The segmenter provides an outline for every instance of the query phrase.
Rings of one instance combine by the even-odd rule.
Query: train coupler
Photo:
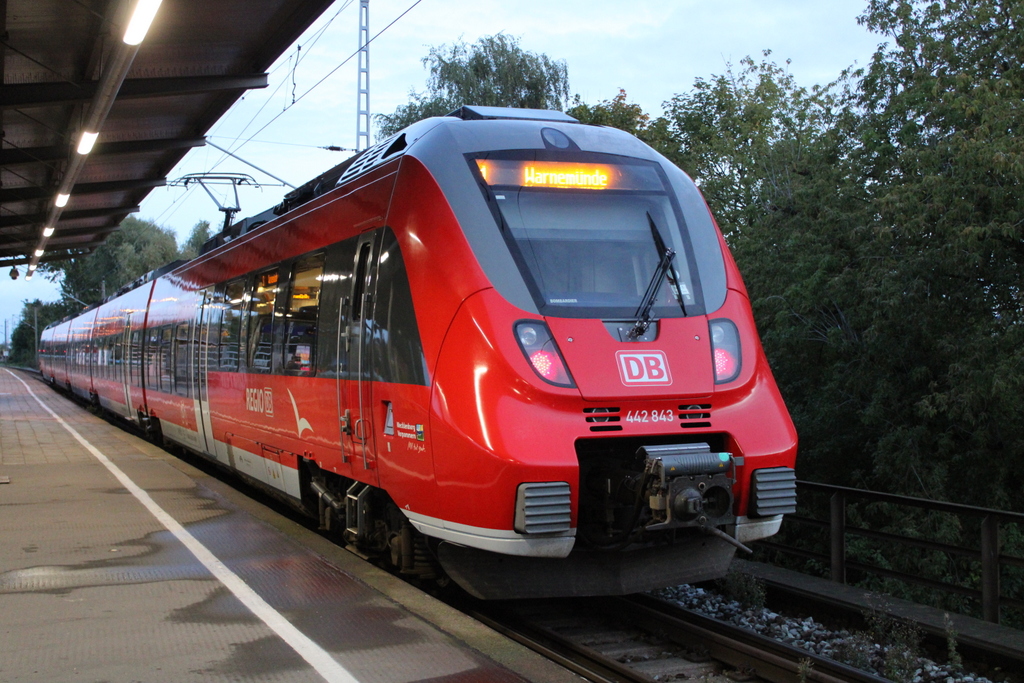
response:
[[[644,528],[648,531],[685,527],[696,527],[706,530],[734,522],[732,488],[734,481],[733,459],[730,453],[713,453],[707,443],[689,444],[647,445],[639,448],[637,454],[645,459],[644,479],[647,484],[647,493],[652,519]]]

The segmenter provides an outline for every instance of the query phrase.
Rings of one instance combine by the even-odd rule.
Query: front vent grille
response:
[[[764,517],[785,514],[792,514],[796,512],[796,477],[794,469],[783,467],[754,470],[752,475],[751,492],[751,512],[753,516]]]
[[[711,404],[691,404],[678,406],[679,411],[680,427],[684,429],[703,428],[710,427],[711,409]]]
[[[354,160],[352,164],[343,172],[337,182],[336,187],[343,184],[404,151],[407,145],[404,133],[397,136],[390,137],[368,149]]]
[[[595,432],[599,432],[622,431],[622,426],[618,424],[608,424],[620,422],[621,418],[619,414],[621,408],[615,407],[594,407],[590,408],[584,408],[583,412],[586,416],[586,422],[591,423],[601,423],[590,425],[590,431]]]
[[[564,532],[571,529],[571,492],[569,484],[564,482],[521,483],[517,491],[515,518],[515,531],[525,534],[544,534]]]

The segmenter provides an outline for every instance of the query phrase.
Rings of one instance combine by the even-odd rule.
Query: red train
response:
[[[410,575],[450,577],[473,594],[487,598],[617,594],[724,575],[737,546],[773,534],[795,505],[795,431],[762,352],[742,279],[700,193],[687,176],[633,136],[549,111],[465,107],[450,115],[417,123],[293,191],[278,208],[234,225],[209,243],[200,257],[153,272],[98,306],[43,331],[40,362],[45,378],[165,439],[200,453],[283,495],[343,534],[346,542]]]

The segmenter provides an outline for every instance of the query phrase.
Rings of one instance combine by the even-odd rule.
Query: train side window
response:
[[[139,329],[131,333],[131,340],[129,350],[130,356],[129,361],[130,381],[133,386],[142,387],[142,333]]]
[[[381,242],[381,254],[377,261],[376,303],[372,311],[373,319],[373,333],[370,337],[370,344],[374,349],[371,355],[374,377],[382,381],[421,385],[427,385],[427,368],[412,301],[411,290],[400,247],[394,232],[385,227]]]
[[[111,348],[111,361],[112,365],[111,370],[111,378],[118,379],[120,378],[119,372],[120,373],[123,360],[123,348],[122,335],[118,335],[113,340]]]
[[[278,273],[276,268],[256,274],[250,295],[247,337],[248,350],[247,357],[247,367],[250,372],[271,372],[273,355],[272,348],[273,342],[274,310],[278,285]]]
[[[109,379],[113,379],[113,368],[114,364],[113,359],[115,340],[114,336],[108,336],[105,341],[105,356],[104,360],[105,376]]]
[[[176,394],[187,397],[189,393],[190,340],[189,335],[189,323],[184,322],[177,325],[175,333],[174,346],[174,389]]]
[[[368,265],[372,243],[366,242],[361,245],[357,261],[354,278],[351,308],[353,322],[361,321],[363,302],[368,274]]]
[[[148,334],[145,340],[144,357],[144,380],[147,387],[154,390],[160,390],[160,346],[161,330],[157,328],[148,329]]]
[[[285,313],[285,339],[283,359],[283,366],[286,372],[304,375],[311,374],[315,365],[318,318],[324,268],[324,254],[318,254],[298,260],[293,268],[290,292]]]
[[[203,324],[199,335],[200,344],[199,348],[206,348],[206,366],[208,370],[214,371],[218,368],[219,336],[219,329],[225,304],[223,291],[218,288],[210,292],[203,311]],[[197,353],[197,363],[199,358]]]
[[[110,372],[111,339],[109,336],[103,338],[100,343],[99,375],[104,378],[109,378]]]
[[[221,322],[219,338],[219,355],[220,369],[226,371],[237,371],[239,367],[239,354],[240,332],[245,295],[244,280],[240,279],[228,283],[225,288],[223,313]]]
[[[169,326],[161,330],[160,351],[160,368],[159,372],[160,382],[160,389],[165,393],[171,393],[173,389],[173,327]]]
[[[322,377],[338,377],[344,374],[348,336],[349,307],[352,272],[357,245],[355,239],[349,239],[330,246],[326,250],[317,326],[318,346],[315,354],[313,372]]]

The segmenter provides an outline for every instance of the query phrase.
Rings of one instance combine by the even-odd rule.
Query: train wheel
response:
[[[143,430],[145,437],[148,440],[158,445],[163,445],[163,441],[162,432],[160,426],[159,419],[155,417],[150,417],[140,410],[139,415],[139,423]]]

